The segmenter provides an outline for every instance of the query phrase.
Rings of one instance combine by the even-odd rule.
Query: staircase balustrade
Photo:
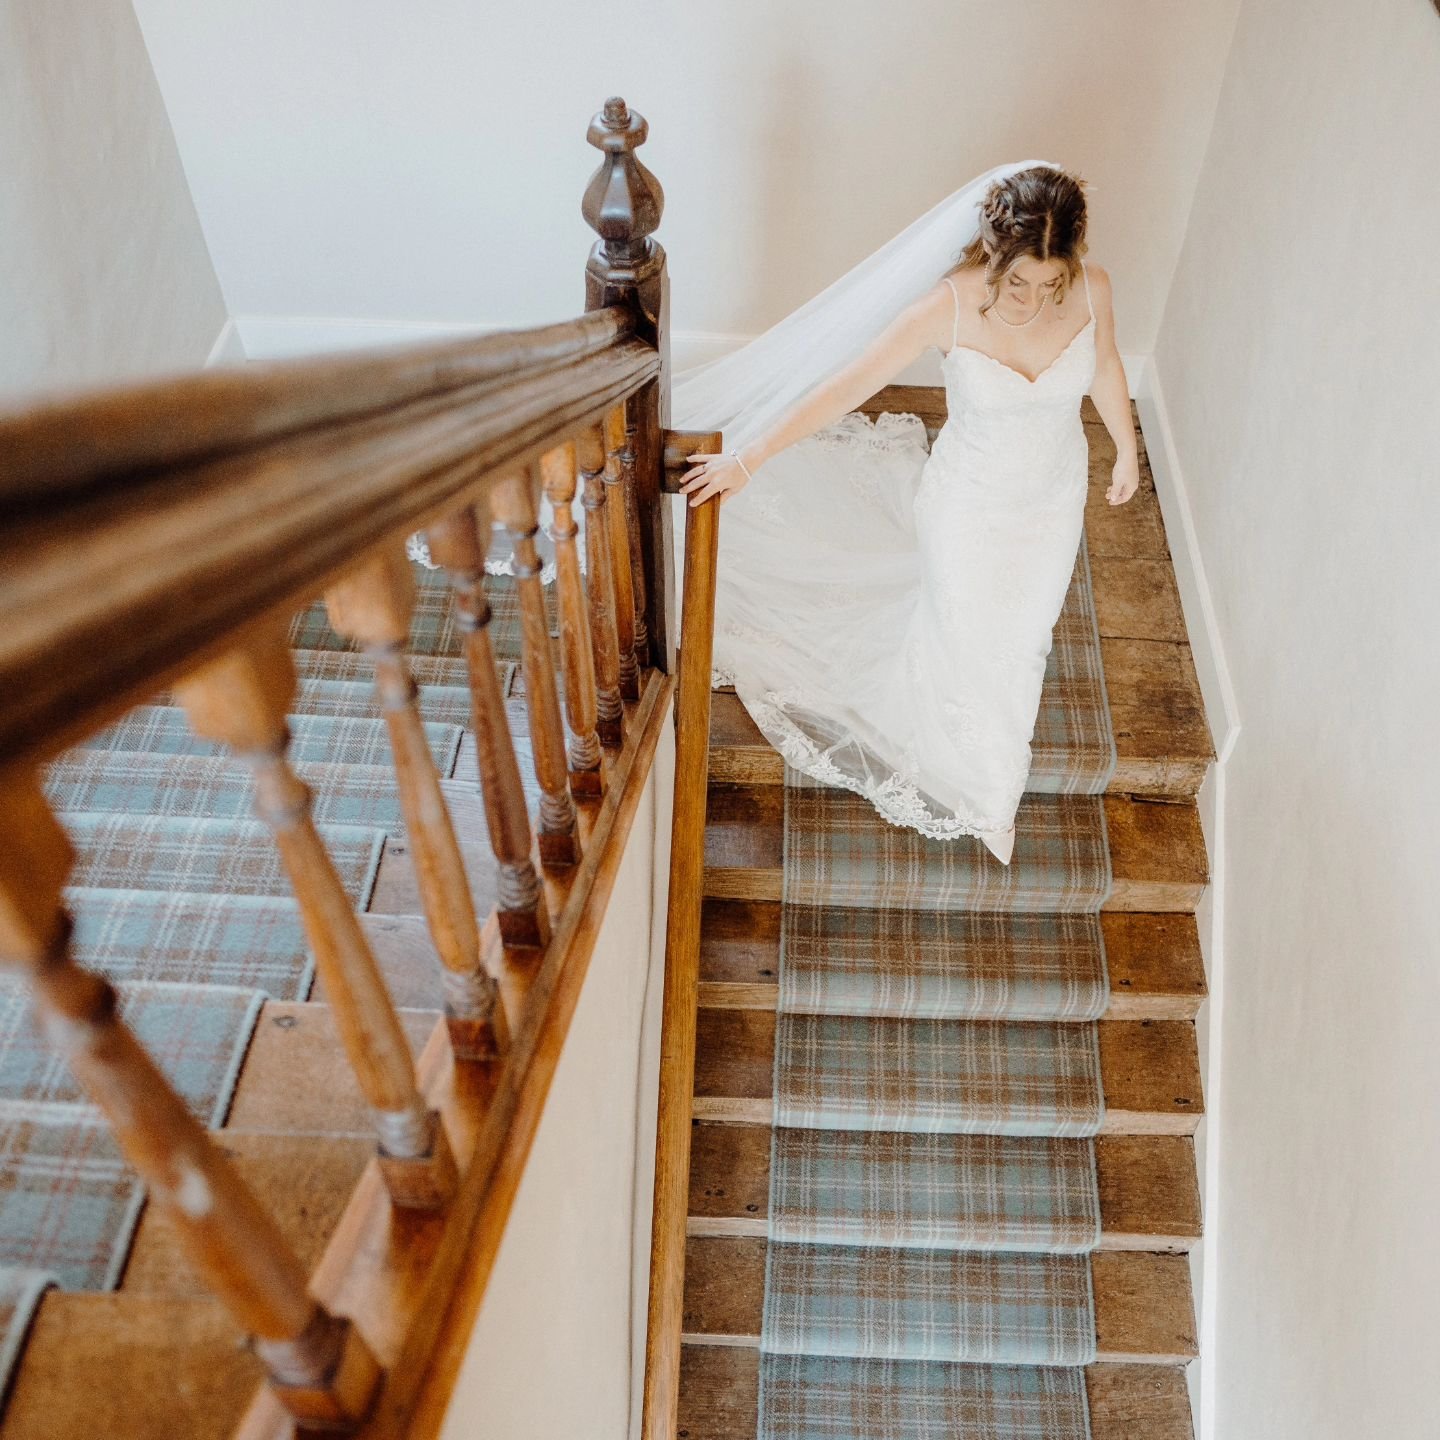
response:
[[[585,315],[557,325],[351,356],[267,363],[63,397],[0,416],[0,683],[9,697],[0,724],[0,958],[28,980],[39,1020],[113,1130],[202,1276],[249,1334],[269,1376],[237,1432],[254,1437],[324,1430],[434,1435],[537,1125],[674,687],[668,502],[662,496],[669,405],[668,301],[659,186],[635,155],[648,129],[617,96],[592,120],[587,139],[604,153],[581,207],[598,238],[586,266]],[[379,1147],[313,1279],[218,1147],[118,1017],[114,989],[73,962],[64,890],[72,848],[44,793],[45,763],[168,687],[184,705],[195,733],[226,746],[251,767],[256,812],[270,825],[347,1059],[375,1118]],[[288,757],[287,713],[298,683],[286,634],[290,616],[322,595],[333,630],[369,655],[391,746],[406,843],[444,983],[447,1014],[416,1065],[377,959],[313,819],[311,791]],[[468,674],[479,784],[499,881],[495,912],[477,916],[460,835],[422,723],[406,646],[417,596],[403,541],[418,529],[448,576]],[[522,628],[522,675],[539,802],[533,824],[490,636],[485,561],[494,518],[509,532]],[[553,505],[559,654],[549,631],[536,541],[541,490]],[[587,519],[582,577],[572,508],[578,487]],[[413,1224],[387,1226],[390,1206],[416,1212]]]

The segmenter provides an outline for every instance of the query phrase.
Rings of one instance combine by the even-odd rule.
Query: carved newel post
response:
[[[650,662],[671,673],[675,665],[672,502],[661,493],[663,433],[670,425],[669,283],[664,249],[652,238],[663,214],[663,191],[656,177],[642,164],[635,152],[648,136],[648,123],[615,95],[592,120],[586,137],[605,157],[583,193],[582,216],[599,237],[586,264],[586,311],[618,304],[633,310],[636,336],[657,348],[661,373],[628,400],[621,471],[629,497],[620,508],[633,519],[641,566],[632,570],[633,604],[635,653],[641,665]]]

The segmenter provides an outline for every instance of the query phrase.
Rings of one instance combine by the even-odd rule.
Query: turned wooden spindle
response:
[[[498,922],[505,949],[532,950],[547,946],[551,932],[550,919],[537,870],[533,862],[529,816],[488,627],[492,613],[484,589],[486,544],[490,531],[489,507],[484,500],[459,510],[428,528],[426,537],[432,558],[450,573],[457,626],[464,637],[470,684],[473,729],[488,831],[498,866]]]
[[[626,438],[624,405],[621,401],[606,412],[603,424],[606,452],[604,482],[611,552],[610,556],[618,651],[619,687],[623,698],[635,701],[639,696],[639,671],[636,659],[636,612],[634,588],[631,578],[631,552],[624,496],[624,463],[622,457]]]
[[[374,663],[376,699],[387,726],[411,856],[430,933],[440,959],[447,1025],[456,1057],[467,1060],[489,1059],[504,1053],[509,1041],[507,1019],[497,983],[484,966],[475,910],[454,826],[441,786],[441,778],[425,734],[418,689],[405,654],[416,597],[414,573],[402,547],[396,546],[356,569],[326,592],[325,601],[331,628],[360,645]]]
[[[283,624],[269,627],[245,648],[228,652],[177,682],[175,690],[197,735],[229,746],[251,767],[255,786],[255,810],[274,835],[337,1030],[362,1092],[371,1107],[379,1142],[379,1164],[393,1203],[410,1208],[435,1209],[445,1206],[456,1185],[455,1164],[443,1125],[417,1089],[409,1046],[373,953],[313,820],[311,792],[289,764],[287,712],[296,691],[296,675]]]
[[[606,443],[603,425],[597,424],[585,427],[576,445],[583,505],[585,513],[586,583],[596,682],[597,710],[597,732],[603,746],[619,746],[623,741],[623,707],[620,686],[620,656],[616,629],[613,572],[613,541],[609,525],[604,476],[606,465]]]
[[[624,442],[618,453],[621,469],[620,496],[623,502],[634,616],[634,654],[641,671],[648,665],[649,639],[645,617],[647,602],[642,541],[640,533],[636,492],[636,472],[638,436],[638,425],[633,413],[633,396],[625,402]]]
[[[377,1361],[349,1320],[331,1314],[308,1294],[306,1270],[280,1231],[118,1015],[116,993],[106,980],[76,965],[70,947],[72,920],[63,905],[63,887],[74,860],[70,843],[45,799],[37,770],[18,765],[0,773],[0,828],[24,841],[0,851],[0,959],[27,978],[40,1027],[112,1127],[122,1151],[149,1188],[149,1204],[161,1207],[194,1268],[252,1337],[278,1398],[301,1427],[352,1428],[368,1415],[382,1376]]]
[[[586,598],[576,542],[578,527],[572,508],[576,492],[576,456],[574,442],[566,442],[542,455],[540,465],[542,484],[554,513],[551,531],[555,546],[556,577],[565,699],[571,737],[569,748],[570,789],[574,795],[594,797],[603,793],[603,773],[597,727],[597,706],[594,662]]]
[[[576,865],[580,856],[575,808],[569,792],[565,737],[557,690],[555,662],[546,614],[539,555],[534,539],[538,531],[538,483],[534,472],[528,467],[499,481],[491,492],[492,514],[512,537],[514,570],[522,627],[522,665],[535,773],[540,789],[538,840],[542,863],[551,869]]]

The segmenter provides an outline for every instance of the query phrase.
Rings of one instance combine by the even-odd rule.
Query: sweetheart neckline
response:
[[[974,347],[957,344],[950,351],[942,353],[942,361],[947,361],[958,351],[967,351],[989,361],[1016,376],[1029,385],[1034,386],[1065,357],[1078,339],[1094,325],[1095,318],[1092,314],[1080,331],[1076,333],[1057,356],[1043,368],[1033,380],[1011,366],[991,355]]]

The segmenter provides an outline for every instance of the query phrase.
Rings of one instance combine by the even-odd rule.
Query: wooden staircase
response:
[[[1105,1120],[1096,1144],[1103,1238],[1091,1260],[1098,1360],[1087,1372],[1093,1440],[1191,1440],[1192,1426],[1184,1368],[1199,1352],[1187,1253],[1201,1237],[1201,1211],[1192,1138],[1203,1109],[1194,1019],[1206,993],[1195,911],[1210,873],[1194,796],[1214,758],[1149,465],[1141,445],[1141,488],[1128,504],[1111,508],[1102,496],[1114,457],[1108,433],[1087,397],[1084,412],[1093,472],[1085,525],[1119,765],[1104,800],[1115,886],[1101,916],[1112,1000],[1099,1025]],[[687,1440],[754,1440],[770,1159],[782,861],[783,765],[733,694],[719,693],[712,708],[704,862],[677,1433]],[[944,417],[942,391],[889,386],[864,409],[918,412],[933,435]]]

